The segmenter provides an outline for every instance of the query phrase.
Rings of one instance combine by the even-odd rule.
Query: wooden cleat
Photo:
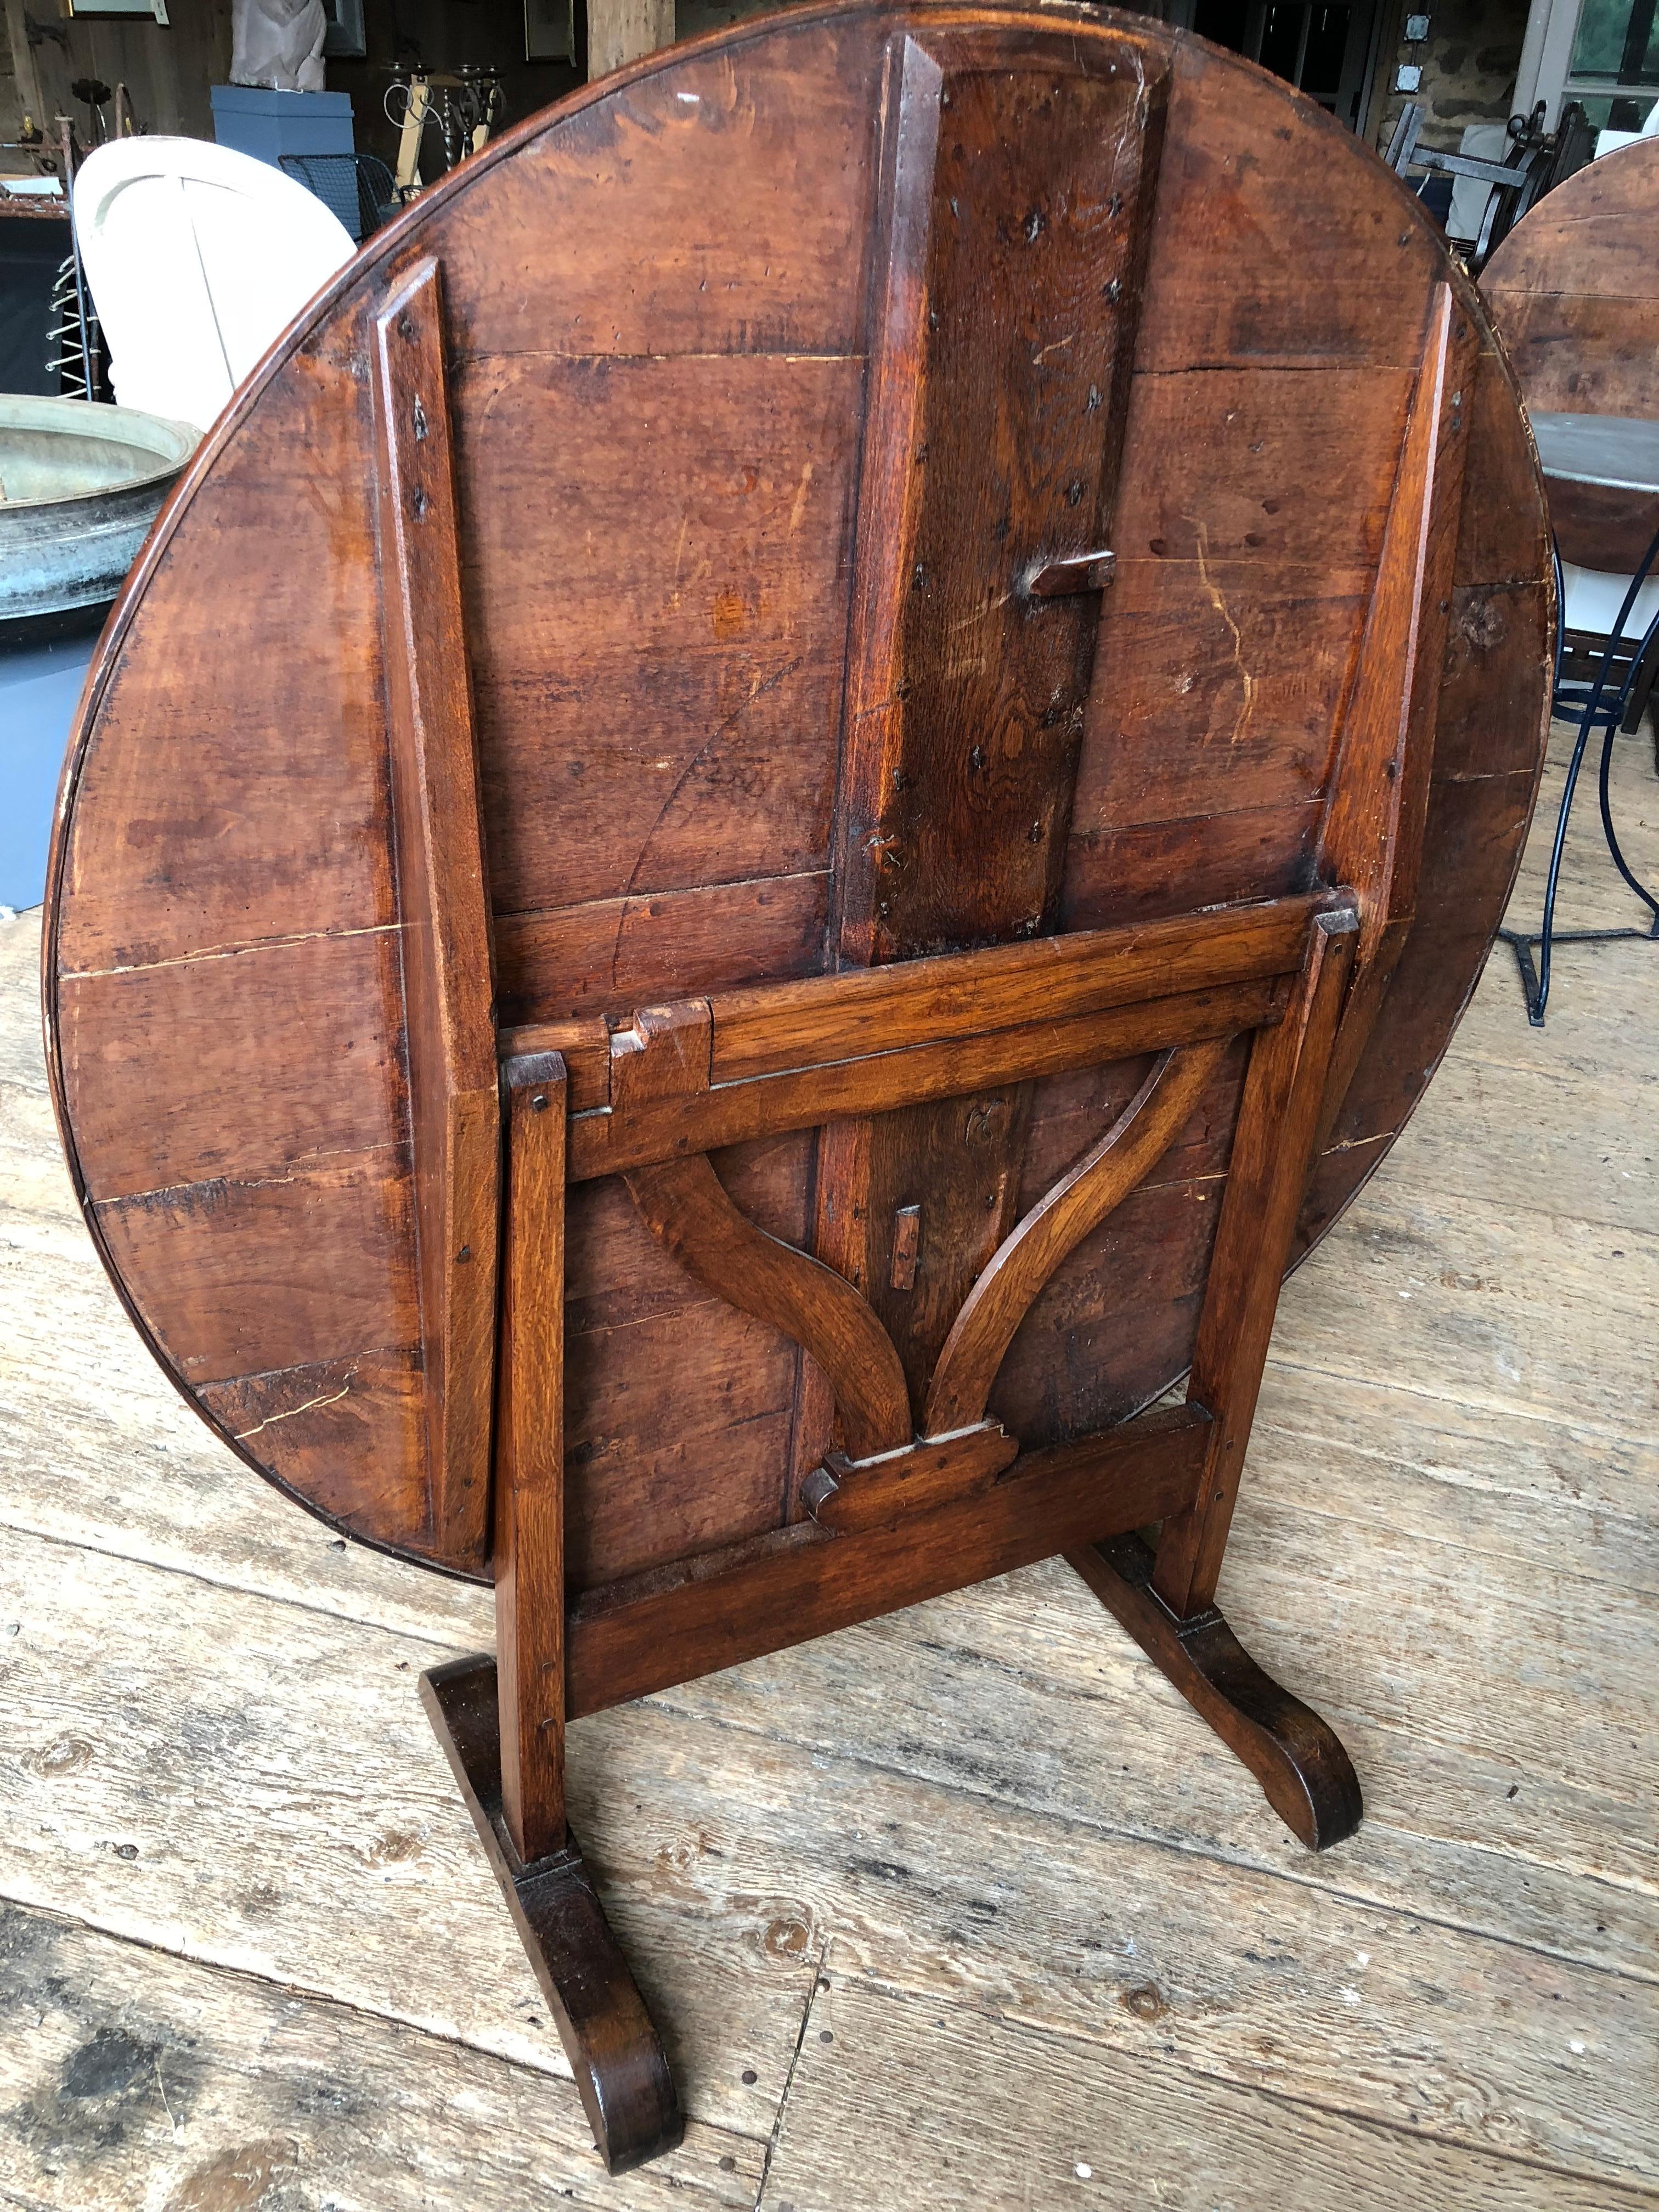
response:
[[[574,1838],[566,1828],[564,1847],[526,1865],[517,1857],[502,1817],[496,1663],[489,1655],[476,1655],[436,1668],[421,1676],[421,1695],[501,1887],[534,1972],[554,2016],[601,2156],[610,2174],[624,2172],[677,2146],[684,2135],[684,2118],[659,2037],[610,1927]]]
[[[1176,1686],[1257,1778],[1273,1808],[1302,1843],[1318,1851],[1352,1837],[1361,1823],[1363,1803],[1359,1784],[1346,1751],[1327,1722],[1270,1678],[1245,1651],[1218,1609],[1212,1605],[1182,1620],[1170,1611],[1152,1586],[1155,1553],[1139,1535],[1133,1534],[1066,1553],[1069,1562]]]

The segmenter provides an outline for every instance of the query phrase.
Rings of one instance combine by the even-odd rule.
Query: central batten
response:
[[[856,531],[831,930],[831,964],[843,969],[1032,938],[1058,927],[1061,876],[1096,644],[1167,106],[1168,79],[1137,44],[989,27],[904,33],[889,46],[871,296],[869,392]],[[934,1364],[968,1291],[1012,1227],[1030,1105],[1029,1085],[1016,1085],[825,1132],[817,1157],[817,1250],[865,1292],[899,1347],[920,1423]],[[797,1435],[798,1474],[823,1453],[827,1405],[805,1375]]]

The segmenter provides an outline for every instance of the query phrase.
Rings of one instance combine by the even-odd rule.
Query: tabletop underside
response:
[[[1550,586],[1537,469],[1510,380],[1474,298],[1394,181],[1329,120],[1263,74],[1138,18],[854,8],[803,10],[664,55],[513,133],[374,240],[256,376],[185,481],[111,625],[79,738],[56,855],[46,983],[64,1128],[94,1235],[157,1355],[243,1455],[346,1529],[418,1559],[477,1570],[434,1534],[421,1428],[422,1390],[370,373],[374,317],[418,264],[440,268],[465,642],[477,730],[499,1018],[520,1025],[630,1017],[639,1007],[820,975],[846,961],[850,636],[891,222],[880,139],[907,45],[1022,30],[1043,81],[992,118],[1013,153],[938,186],[939,209],[981,192],[1016,221],[934,280],[970,321],[978,270],[1082,222],[1076,203],[1143,194],[1119,283],[1139,287],[1120,351],[1060,289],[1031,338],[1056,398],[1115,424],[1115,481],[1101,488],[1115,569],[1086,617],[1086,680],[1060,805],[1032,813],[1030,927],[1069,933],[1312,890],[1436,288],[1448,284],[1474,362],[1417,918],[1309,1190],[1300,1241],[1315,1240],[1390,1144],[1438,1059],[1482,963],[1518,858],[1540,762]],[[571,1187],[566,1312],[568,1570],[576,1592],[793,1522],[828,1437],[793,1343],[698,1288],[651,1237],[615,1176]],[[1057,1272],[1012,1342],[990,1402],[1010,1431],[1038,1445],[1127,1417],[1188,1366],[1246,1060],[1224,1052],[1161,1165]],[[1024,1211],[1079,1158],[1147,1079],[1141,1054],[1037,1079],[1007,1203]],[[725,1190],[763,1231],[810,1248],[823,1139],[800,1127],[716,1154]],[[1018,165],[1023,100],[1053,98],[1045,72],[1088,80],[1070,202]],[[887,959],[1008,939],[1007,921],[961,927],[918,910]],[[1043,498],[1059,434],[1038,410],[1025,490]],[[991,749],[1005,813],[1026,802],[1017,748]],[[1154,92],[1162,147],[1142,143]]]

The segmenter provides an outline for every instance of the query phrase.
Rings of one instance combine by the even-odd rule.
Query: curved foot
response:
[[[611,2174],[623,2172],[678,2145],[684,2130],[677,2094],[657,2031],[605,1916],[574,1838],[567,1830],[565,1847],[527,1865],[519,1862],[502,1821],[495,1660],[483,1656],[449,1663],[421,1677],[422,1698],[461,1789],[558,2029],[601,2156]]]
[[[1301,1842],[1320,1850],[1351,1837],[1360,1823],[1363,1805],[1359,1784],[1345,1748],[1325,1720],[1268,1677],[1243,1649],[1219,1611],[1212,1607],[1183,1620],[1171,1613],[1151,1587],[1154,1553],[1139,1536],[1129,1535],[1066,1553],[1066,1558],[1170,1680],[1256,1777],[1273,1808]]]

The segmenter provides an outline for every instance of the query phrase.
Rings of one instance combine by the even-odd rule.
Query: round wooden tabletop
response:
[[[1496,248],[1480,280],[1481,293],[1508,349],[1528,408],[1563,412],[1659,418],[1659,272],[1650,244],[1659,200],[1659,140],[1640,140],[1586,165],[1539,202]]]
[[[1659,275],[1649,247],[1659,202],[1659,140],[1640,140],[1587,165],[1542,199],[1500,244],[1481,276],[1481,291],[1511,361],[1525,403],[1534,415],[1659,420]],[[1550,494],[1552,519],[1563,562],[1613,575],[1634,574],[1659,526],[1654,499],[1638,488],[1576,480],[1558,476]]]
[[[544,1023],[819,972],[831,961],[848,644],[885,195],[882,131],[912,50],[988,40],[1032,71],[1085,75],[1139,131],[1144,217],[1127,263],[1133,357],[1097,370],[1064,298],[1030,342],[1079,410],[1115,410],[1121,441],[1086,711],[1066,738],[1075,784],[1054,817],[1043,928],[1133,923],[1313,888],[1420,364],[1443,289],[1472,369],[1448,401],[1462,461],[1443,662],[1418,684],[1411,773],[1432,772],[1414,922],[1308,1193],[1300,1243],[1315,1242],[1390,1146],[1438,1061],[1485,959],[1517,864],[1542,759],[1551,610],[1544,504],[1525,419],[1479,301],[1418,209],[1368,149],[1274,77],[1139,15],[866,4],[801,7],[656,56],[529,121],[424,195],[341,272],[242,389],[173,495],[106,632],[70,753],[52,865],[44,984],[59,1119],[91,1230],[136,1322],[178,1385],[247,1462],[345,1530],[430,1564],[479,1567],[434,1529],[422,1446],[422,1392],[371,362],[376,314],[430,260],[439,272],[499,1019]],[[789,1340],[696,1289],[604,1176],[571,1190],[566,1357],[569,1574],[578,1589],[796,1517],[801,1360]],[[1233,1054],[1160,1172],[1073,1255],[1020,1330],[992,1404],[1029,1443],[1126,1417],[1187,1367],[1243,1064]],[[1010,215],[985,255],[1078,230],[1089,192],[1116,219],[1098,145],[1045,134],[1046,161],[1077,161],[1089,187],[1029,189],[1016,160],[973,175]],[[1040,1193],[1141,1081],[1144,1061],[1036,1084],[1024,1182]],[[810,1243],[816,1137],[799,1131],[721,1157],[731,1195],[775,1236]]]

